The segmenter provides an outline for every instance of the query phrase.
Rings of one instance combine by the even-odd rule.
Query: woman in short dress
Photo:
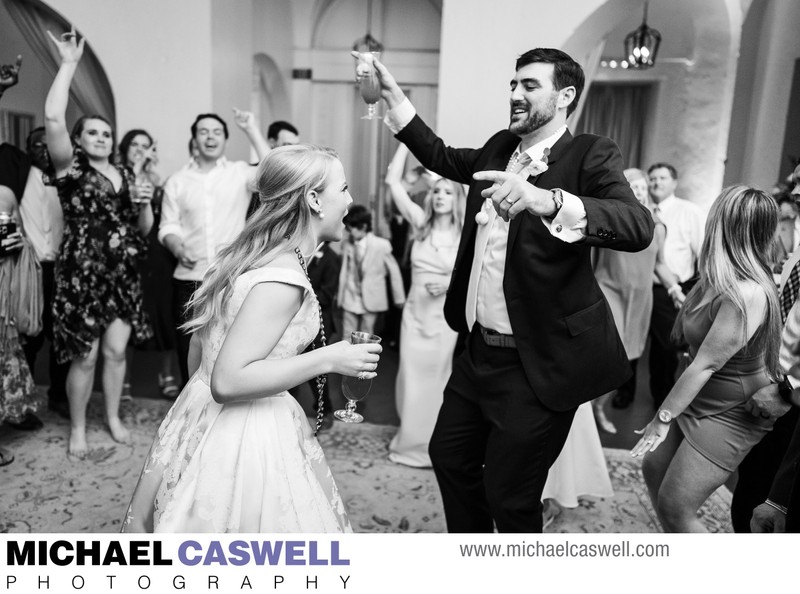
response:
[[[146,253],[145,237],[154,221],[149,199],[134,205],[129,191],[134,182],[130,170],[111,161],[115,146],[114,132],[109,122],[100,115],[83,116],[76,123],[70,136],[66,126],[66,111],[70,86],[84,48],[84,39],[78,41],[74,30],[57,38],[48,32],[61,57],[61,64],[45,101],[45,125],[48,149],[55,169],[55,183],[64,214],[64,239],[55,267],[56,286],[53,307],[55,351],[60,362],[71,362],[66,384],[72,423],[67,453],[82,459],[88,451],[86,436],[86,408],[91,395],[98,355],[102,351],[104,361],[102,375],[106,422],[114,441],[129,442],[129,433],[119,418],[119,406],[126,367],[125,351],[130,337],[136,342],[149,338],[151,331],[143,308],[138,262]]]
[[[761,190],[739,185],[724,189],[711,207],[700,257],[700,280],[687,296],[675,323],[674,338],[688,342],[691,363],[677,381],[651,422],[641,431],[642,437],[631,452],[635,456],[644,456],[643,471],[651,499],[666,532],[706,532],[697,515],[698,509],[717,488],[725,483],[751,448],[773,427],[774,419],[754,417],[744,405],[756,391],[777,380],[780,375],[778,358],[781,322],[777,292],[771,275],[770,258],[778,222],[778,208],[773,198]]]

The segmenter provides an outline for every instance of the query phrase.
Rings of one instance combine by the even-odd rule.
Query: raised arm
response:
[[[421,207],[412,201],[408,193],[402,184],[402,178],[406,161],[410,150],[401,142],[389,166],[385,180],[390,192],[391,197],[400,215],[414,227],[420,226],[424,219],[424,212]]]
[[[470,149],[449,147],[416,115],[416,111],[407,98],[391,73],[377,58],[373,60],[381,88],[381,94],[389,109],[386,120],[389,126],[400,142],[406,145],[418,160],[427,168],[450,180],[463,184],[471,183],[476,161],[481,151]],[[364,66],[360,63],[357,77],[362,76]]]
[[[250,112],[244,111],[234,108],[234,119],[237,126],[244,131],[257,154],[259,162],[270,152],[271,148],[261,133],[256,124],[254,115]]]
[[[70,86],[84,49],[85,38],[78,41],[73,27],[71,32],[62,34],[61,39],[56,38],[51,32],[47,31],[49,36],[58,49],[61,59],[61,65],[45,100],[45,124],[47,145],[57,178],[63,176],[69,168],[73,157],[73,149],[66,123],[66,113]]]

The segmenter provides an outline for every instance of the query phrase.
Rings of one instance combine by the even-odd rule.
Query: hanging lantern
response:
[[[624,42],[625,46],[625,53],[630,68],[641,69],[646,69],[652,67],[655,63],[657,54],[661,41],[661,34],[656,30],[648,26],[646,21],[647,15],[648,3],[645,1],[643,22],[637,29],[627,35]]]
[[[383,52],[384,46],[376,39],[372,36],[370,31],[372,23],[372,0],[369,0],[367,8],[367,31],[365,36],[356,40],[353,46],[353,50],[361,53],[368,52]]]

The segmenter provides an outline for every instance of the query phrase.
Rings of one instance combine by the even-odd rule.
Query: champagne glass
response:
[[[380,52],[374,51],[372,52],[359,52],[358,66],[365,65],[368,67],[368,71],[361,76],[359,83],[360,94],[365,103],[367,103],[367,114],[361,118],[369,120],[376,119],[380,117],[376,112],[376,105],[379,101],[381,97],[380,92],[380,86],[373,60],[380,57]]]
[[[356,412],[356,403],[366,397],[370,390],[372,383],[372,379],[361,379],[357,377],[344,376],[342,380],[342,391],[348,401],[344,409],[336,410],[333,415],[341,421],[349,423],[360,423],[364,420],[362,415]],[[366,332],[352,331],[350,341],[353,344],[358,344],[381,343],[381,337]]]

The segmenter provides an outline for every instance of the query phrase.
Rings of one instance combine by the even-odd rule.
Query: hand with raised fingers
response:
[[[18,55],[14,64],[0,65],[0,94],[7,89],[13,87],[18,83],[19,73],[22,62],[22,56]]]
[[[78,41],[78,36],[73,25],[70,32],[65,32],[57,39],[48,29],[47,33],[57,48],[61,57],[62,63],[76,63],[80,61],[84,50],[85,40],[83,37]]]
[[[499,171],[481,171],[473,174],[474,179],[480,181],[492,181],[492,185],[480,193],[485,198],[490,199],[498,215],[506,222],[511,220],[521,212],[525,210],[536,216],[552,216],[556,210],[551,191],[538,188],[516,173]]]
[[[248,111],[241,110],[235,107],[233,109],[234,116],[234,120],[236,124],[239,128],[243,130],[247,130],[250,128],[255,128],[255,117],[253,113]]]

